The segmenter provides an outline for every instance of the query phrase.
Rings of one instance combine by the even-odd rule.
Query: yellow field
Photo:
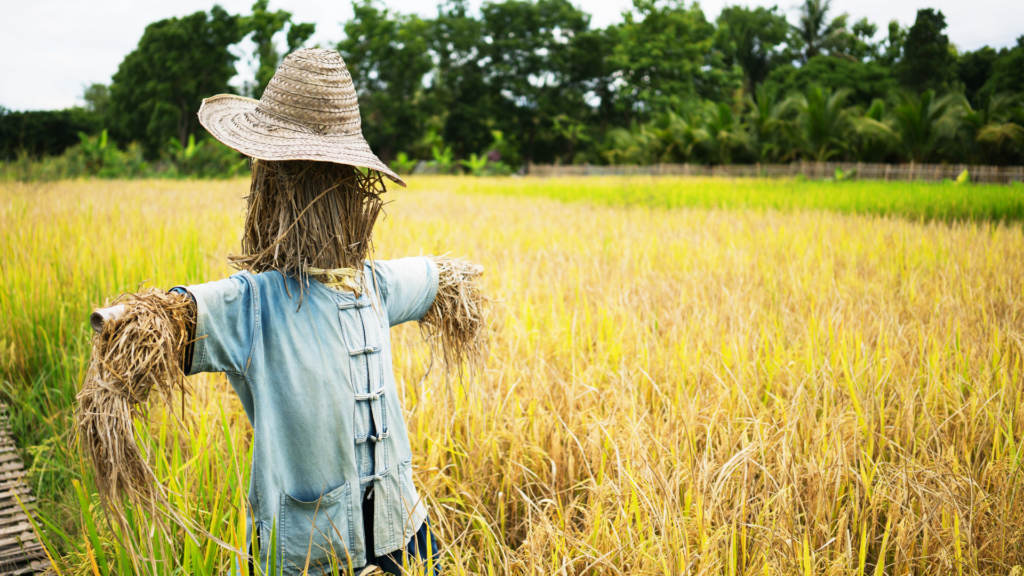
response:
[[[744,575],[1019,574],[1024,561],[1022,454],[1024,447],[1024,235],[1020,225],[916,223],[900,219],[815,212],[617,208],[493,194],[454,193],[463,180],[418,177],[407,190],[391,189],[388,216],[378,227],[376,258],[450,252],[485,265],[487,291],[497,299],[487,371],[470,383],[447,385],[437,370],[425,377],[429,353],[413,324],[397,330],[395,368],[408,416],[417,480],[429,496],[432,523],[443,533],[448,574],[703,574]],[[226,182],[148,181],[0,185],[0,362],[18,429],[36,433],[32,482],[50,503],[44,504],[61,570],[82,574],[126,573],[130,563],[102,521],[85,465],[40,431],[67,429],[69,390],[82,379],[88,306],[148,279],[160,287],[211,280],[231,274],[225,257],[238,249],[247,181]],[[147,428],[157,470],[182,494],[177,505],[231,543],[240,543],[238,507],[247,478],[248,424],[224,377],[195,378],[193,435],[188,438],[163,414]],[[185,544],[182,537],[161,545],[161,557],[130,569],[169,575],[177,562],[189,573],[226,573],[233,557],[209,543]],[[82,527],[98,526],[99,551],[89,544]],[[94,502],[83,514],[78,495]],[[85,482],[79,495],[71,486],[72,478]]]

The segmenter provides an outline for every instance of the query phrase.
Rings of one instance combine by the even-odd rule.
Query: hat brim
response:
[[[225,145],[247,156],[268,161],[303,160],[330,162],[376,170],[401,186],[406,187],[405,182],[374,155],[360,132],[341,134],[318,134],[297,128],[293,129],[281,123],[271,124],[257,121],[253,113],[259,102],[253,99],[234,95],[217,95],[204,100],[198,114],[200,122],[211,135]]]

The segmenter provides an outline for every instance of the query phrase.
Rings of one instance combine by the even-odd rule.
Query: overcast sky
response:
[[[108,83],[125,55],[134,49],[146,25],[157,20],[208,9],[216,2],[209,0],[156,1],[152,0],[4,0],[4,17],[0,22],[0,105],[14,110],[62,108],[82,103],[79,99],[85,85],[95,82]],[[945,14],[948,25],[946,33],[961,50],[973,50],[987,44],[996,48],[1013,45],[1016,38],[1024,33],[1024,0],[833,0],[833,15],[847,11],[854,21],[866,16],[878,25],[882,35],[889,20],[896,19],[905,24],[912,23],[918,8],[937,7]],[[293,12],[297,21],[317,23],[317,33],[312,40],[326,46],[342,38],[342,23],[352,15],[351,2],[347,0],[271,0],[270,9],[283,8]],[[631,0],[575,0],[576,4],[593,16],[593,26],[602,27],[621,20],[621,12],[631,6]],[[733,2],[707,0],[701,3],[709,20],[713,20],[725,4],[770,5],[778,4],[794,22],[797,0]],[[385,0],[388,6],[399,11],[430,16],[436,13],[436,0]],[[233,13],[248,12],[253,0],[221,0],[220,4]],[[477,8],[483,0],[470,0]]]

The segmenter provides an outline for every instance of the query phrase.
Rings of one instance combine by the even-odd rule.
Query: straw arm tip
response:
[[[484,267],[464,259],[445,256],[431,256],[438,269],[438,289],[434,301],[420,322],[421,332],[430,345],[432,354],[441,358],[446,373],[461,373],[464,366],[469,366],[471,370],[482,365],[486,358],[488,335],[487,317],[491,301],[478,281]]]

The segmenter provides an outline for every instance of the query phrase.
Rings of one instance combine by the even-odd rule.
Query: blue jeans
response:
[[[363,520],[366,543],[367,564],[377,565],[385,574],[401,575],[406,556],[425,565],[429,557],[433,557],[433,572],[431,576],[437,576],[441,575],[440,564],[440,556],[435,535],[430,529],[428,520],[422,525],[404,549],[397,550],[383,556],[373,556],[374,545],[373,536],[373,503],[371,499],[373,489],[371,485],[365,492],[362,505]]]

